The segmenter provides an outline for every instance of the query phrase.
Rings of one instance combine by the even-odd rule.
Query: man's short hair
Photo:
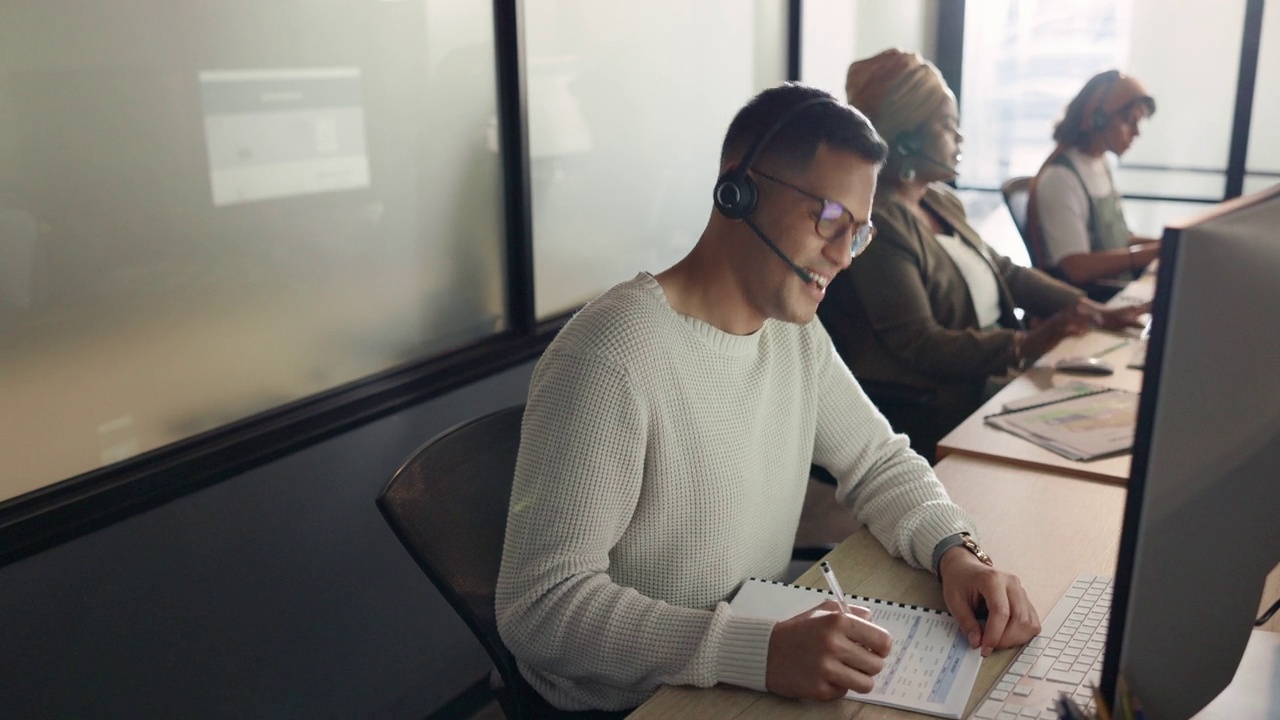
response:
[[[767,132],[791,109],[816,98],[826,98],[832,102],[812,104],[793,115],[775,132],[762,149],[755,161],[783,169],[806,170],[820,145],[855,154],[878,166],[882,165],[888,155],[888,147],[865,116],[858,110],[822,90],[797,83],[786,83],[763,91],[750,100],[736,115],[730,125],[722,146],[721,167],[732,161],[740,161],[752,145]]]

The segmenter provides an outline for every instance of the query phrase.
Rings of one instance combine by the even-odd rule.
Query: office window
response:
[[[1280,124],[1280,2],[1272,0],[1263,12],[1262,28],[1248,150],[1246,164],[1245,193],[1253,192],[1280,183],[1280,137],[1275,130]]]
[[[936,5],[919,0],[900,0],[893,2],[878,0],[802,0],[802,31],[801,81],[828,91],[841,99],[845,99],[845,81],[848,67],[854,61],[893,47],[921,53],[925,58],[932,58],[934,50],[933,29],[937,22],[929,12]]]
[[[469,343],[506,327],[500,160],[488,133],[496,108],[492,6],[486,3],[427,0],[412,2],[138,0],[126,3],[71,1],[0,4],[0,320],[0,501],[358,379]]]
[[[1177,198],[1222,199],[1240,54],[1245,0],[1225,0],[1209,3],[1192,0],[1084,0],[1067,4],[1050,0],[986,0],[966,4],[963,74],[962,129],[966,136],[960,182],[963,186],[994,188],[1010,176],[1034,174],[1053,147],[1052,128],[1067,104],[1093,73],[1117,67],[1140,78],[1158,101],[1158,114],[1142,126],[1143,135],[1122,159],[1116,180],[1124,193]]]
[[[704,227],[711,207],[711,190],[718,172],[719,147],[732,116],[753,94],[785,78],[785,4],[779,0],[724,0],[629,2],[621,0],[530,0],[524,4],[528,119],[537,317],[544,318],[570,310],[641,270],[660,271],[687,254]]]

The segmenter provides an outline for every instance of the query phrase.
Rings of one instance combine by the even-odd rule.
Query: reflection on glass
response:
[[[660,271],[691,249],[708,218],[711,188],[718,173],[719,144],[735,111],[758,90],[782,81],[786,69],[779,64],[773,74],[756,72],[757,55],[785,47],[784,3],[774,0],[744,3],[739,0],[661,0],[640,4],[619,0],[532,0],[524,4],[537,316],[542,319],[573,308],[640,270]],[[763,23],[775,32],[759,32]]]
[[[0,58],[0,419],[0,501],[381,371],[464,345],[506,327],[500,162],[485,133],[497,109],[491,4],[435,0],[383,3],[145,0],[126,4],[69,1],[0,4],[0,26],[7,30]]]
[[[359,67],[310,69],[207,71],[199,73],[213,200],[215,206],[320,192],[361,188],[369,186],[369,168]]]

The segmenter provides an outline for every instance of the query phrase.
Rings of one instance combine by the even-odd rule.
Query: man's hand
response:
[[[964,547],[954,547],[943,554],[939,567],[944,598],[948,609],[958,622],[971,647],[981,647],[983,657],[989,656],[993,650],[1024,644],[1037,635],[1041,628],[1040,621],[1017,577],[986,565]],[[987,614],[984,628],[977,618],[976,610],[985,606]]]
[[[843,615],[835,601],[828,601],[811,610],[777,624],[771,634],[767,652],[766,686],[770,692],[790,698],[828,700],[843,697],[849,690],[864,693],[873,689],[873,677],[881,671],[884,659],[891,649],[892,639],[887,631],[869,622],[870,610],[856,606],[851,607],[852,615]]]

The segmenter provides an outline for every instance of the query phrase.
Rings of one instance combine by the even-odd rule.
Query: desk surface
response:
[[[939,463],[935,470],[953,498],[975,518],[985,547],[1000,567],[1018,575],[1040,615],[1046,615],[1078,573],[1113,575],[1126,490],[1112,483],[1082,481],[1069,475],[961,456],[951,456]],[[925,717],[918,714],[850,701],[802,702],[724,685],[707,689],[666,686],[628,717],[637,720],[727,718],[758,720],[777,718],[851,720]],[[932,575],[890,557],[864,526],[827,556],[847,592],[943,609],[940,585]],[[1269,687],[1280,661],[1280,634],[1255,631],[1236,682],[1196,718],[1280,717],[1280,695],[1260,696],[1256,689]],[[985,660],[966,709],[968,714],[1011,661],[1016,651],[1005,649]],[[1279,567],[1269,577],[1262,607],[1280,592]],[[816,565],[797,580],[799,584],[822,585]],[[1266,627],[1280,631],[1280,617]]]
[[[1115,334],[1095,331],[1078,338],[1069,338],[1003,389],[942,439],[937,446],[938,458],[944,458],[953,454],[986,458],[1033,468],[1065,473],[1079,477],[1118,483],[1128,483],[1132,453],[1086,462],[1069,460],[1020,437],[985,424],[984,417],[1001,411],[1005,403],[1077,380],[1140,393],[1142,382],[1142,371],[1124,367],[1138,341],[1132,340],[1125,346],[1104,355],[1116,368],[1116,373],[1106,376],[1082,376],[1055,372],[1052,366],[1059,358],[1075,355],[1093,355],[1114,347],[1126,339]]]
[[[1038,611],[1046,615],[1078,573],[1113,574],[1124,502],[1125,489],[1111,484],[1080,481],[1063,474],[1046,473],[964,457],[951,457],[938,464],[936,471],[955,500],[969,511],[979,526],[983,545],[1001,567],[1018,575]],[[629,717],[639,720],[662,718],[771,718],[781,715],[798,718],[900,718],[921,716],[908,712],[854,702],[806,703],[737,688],[721,686],[709,689],[665,687]],[[944,609],[940,586],[932,575],[890,557],[865,528],[861,528],[827,557],[847,592]],[[985,659],[967,709],[972,708],[1013,658],[1014,650],[1005,650]],[[796,580],[799,584],[822,585],[816,566]]]

